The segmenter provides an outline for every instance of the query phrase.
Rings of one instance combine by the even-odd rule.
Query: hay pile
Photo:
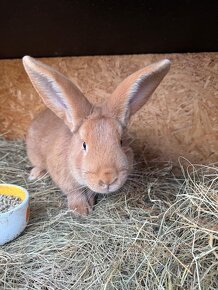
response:
[[[66,208],[66,202],[65,198],[47,177],[33,183],[27,182],[29,167],[22,142],[8,142],[0,139],[0,182],[16,183],[27,188],[31,195],[31,218],[28,226],[23,235],[12,242],[0,248],[0,289],[38,289],[43,290],[58,289],[62,290],[69,289],[85,290],[136,289],[196,289],[207,290],[218,289],[218,168],[214,166],[208,167],[190,166],[190,173],[184,172],[181,178],[175,177],[168,166],[161,170],[148,168],[144,171],[135,172],[120,193],[101,199],[92,215],[86,218],[75,218]]]

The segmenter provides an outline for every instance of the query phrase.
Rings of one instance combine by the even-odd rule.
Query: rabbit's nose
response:
[[[118,180],[117,173],[116,171],[112,170],[106,170],[101,173],[99,181],[99,185],[103,187],[103,188],[107,188],[109,191],[109,187],[113,184]]]

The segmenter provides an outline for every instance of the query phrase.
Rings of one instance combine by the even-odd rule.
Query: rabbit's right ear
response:
[[[57,71],[50,67],[40,62],[29,56],[25,56],[23,59],[23,64],[26,71],[34,87],[39,94],[46,105],[49,108],[59,117],[64,120],[65,124],[69,127],[72,132],[76,130],[81,123],[82,120],[91,113],[92,106],[79,89],[68,79],[63,75]]]
[[[137,71],[125,79],[116,89],[105,103],[103,107],[104,111],[109,115],[119,120],[121,124],[126,125],[130,117],[138,111],[148,100],[161,81],[170,69],[170,61],[167,59],[162,60],[147,66]]]

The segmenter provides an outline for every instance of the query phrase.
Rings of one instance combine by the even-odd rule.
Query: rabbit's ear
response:
[[[125,126],[130,116],[137,112],[146,102],[169,70],[170,66],[170,60],[164,59],[148,66],[134,73],[128,77],[119,85],[106,102],[103,108],[111,115],[116,118]]]
[[[49,108],[59,117],[64,120],[65,124],[73,131],[78,127],[83,119],[88,115],[89,115],[92,109],[92,106],[79,89],[68,79],[63,75],[52,68],[40,62],[29,56],[25,56],[23,59],[23,64],[26,71],[34,87],[39,94],[46,105]]]

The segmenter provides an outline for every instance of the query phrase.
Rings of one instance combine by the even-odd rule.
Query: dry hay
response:
[[[47,177],[33,183],[27,183],[27,176],[29,168],[22,142],[14,141],[9,142],[0,139],[0,182],[16,183],[27,188],[31,196],[31,218],[28,226],[24,233],[14,241],[0,248],[0,289],[40,289],[44,290],[57,289],[75,289],[79,290],[112,289],[198,289],[205,290],[218,289],[218,200],[217,196],[218,188],[218,169],[215,165],[208,167],[190,165],[191,170],[183,172],[183,177],[174,177],[169,163],[161,170],[149,168],[143,171],[136,171],[131,179],[119,193],[100,200],[97,205],[93,214],[86,218],[76,218],[65,208],[66,199]]]

